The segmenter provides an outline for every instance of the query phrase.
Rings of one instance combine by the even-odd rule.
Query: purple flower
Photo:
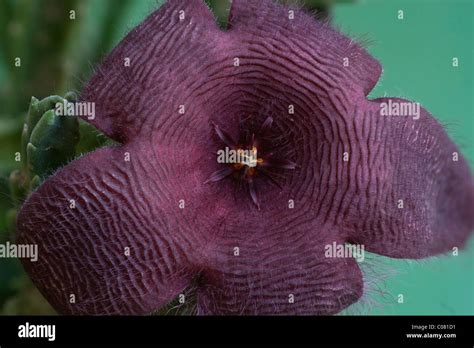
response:
[[[122,145],[98,150],[77,159],[54,174],[26,201],[18,217],[18,242],[39,244],[39,261],[23,261],[27,271],[44,296],[62,314],[146,314],[155,311],[194,283],[199,314],[335,314],[358,300],[363,292],[363,276],[355,258],[328,255],[328,246],[350,243],[364,246],[367,251],[398,258],[423,258],[463,246],[473,228],[474,190],[470,169],[439,123],[418,104],[395,98],[365,99],[381,74],[381,65],[358,44],[306,14],[268,1],[233,0],[227,32],[220,30],[207,6],[200,1],[170,1],[134,29],[110,54],[82,92],[82,100],[96,103],[96,118],[88,121]],[[226,148],[246,156],[230,163],[217,162],[218,151]]]

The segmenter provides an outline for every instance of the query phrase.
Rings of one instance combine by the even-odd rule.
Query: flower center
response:
[[[242,132],[238,143],[233,140],[231,136],[224,131],[218,126],[214,124],[214,131],[222,143],[226,145],[225,150],[219,149],[217,161],[224,166],[212,174],[206,182],[216,182],[228,177],[232,176],[245,184],[254,204],[260,209],[260,205],[257,192],[256,183],[257,177],[266,177],[273,183],[280,188],[282,188],[272,174],[272,170],[279,169],[293,170],[297,166],[291,161],[278,157],[278,151],[268,151],[272,146],[260,146],[266,142],[268,133],[274,120],[268,116],[265,121],[258,130],[250,132]]]
[[[258,158],[257,155],[257,147],[253,145],[251,149],[247,149],[239,148],[236,150],[237,154],[237,160],[233,167],[234,167],[234,169],[238,170],[242,169],[243,165],[249,167],[249,169],[255,168],[263,163],[263,158]],[[253,173],[256,170],[252,170]]]

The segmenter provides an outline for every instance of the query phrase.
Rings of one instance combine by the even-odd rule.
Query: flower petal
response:
[[[409,101],[397,98],[380,98],[367,103],[359,109],[354,119],[354,126],[350,143],[352,147],[350,163],[348,169],[352,176],[353,190],[348,190],[345,199],[352,206],[346,210],[345,222],[352,230],[350,238],[353,242],[366,244],[367,250],[393,257],[408,258],[420,258],[448,251],[455,247],[462,247],[474,228],[474,182],[468,166],[455,144],[451,141],[442,127],[426,110],[420,107],[419,115],[401,116],[387,116],[381,115],[382,108],[397,104],[407,110]],[[392,106],[392,114],[396,109]]]
[[[364,291],[361,271],[353,258],[337,258],[335,254],[327,255],[325,250],[338,236],[333,230],[316,227],[306,230],[311,224],[291,224],[279,223],[275,220],[268,220],[263,225],[255,226],[245,222],[242,229],[227,229],[225,239],[219,246],[213,265],[201,273],[200,284],[198,291],[198,310],[199,314],[238,315],[295,315],[334,314],[358,300]]]
[[[189,103],[190,95],[210,73],[207,69],[216,59],[219,48],[216,42],[220,32],[211,12],[202,0],[170,0],[152,14],[142,23],[131,31],[121,43],[115,48],[98,69],[81,94],[81,100],[96,103],[96,118],[89,121],[108,136],[119,141],[127,141],[140,132],[148,132],[161,128],[163,123],[172,123],[190,109]],[[199,105],[193,105],[195,114]]]
[[[191,196],[199,196],[199,188],[192,179],[183,180],[183,174],[192,178],[196,176],[192,168],[183,168],[187,162],[181,161],[175,162],[176,158],[170,151],[160,150],[160,162],[153,162],[153,155],[148,148],[129,147],[100,149],[74,161],[51,177],[29,198],[22,208],[17,221],[19,243],[39,245],[38,262],[23,259],[23,264],[33,281],[55,309],[64,314],[148,314],[171,300],[188,285],[195,273],[192,267],[194,256],[199,259],[196,252],[203,249],[200,240],[202,234],[196,233],[193,226],[195,219]],[[180,209],[181,198],[185,204],[190,205],[190,209]],[[180,166],[182,170],[178,171],[174,166]],[[123,160],[130,155],[130,161]]]
[[[248,49],[245,55],[245,60],[255,62],[254,68],[283,70],[294,75],[293,79],[303,72],[308,76],[301,80],[311,81],[320,89],[325,90],[342,88],[361,89],[366,96],[377,82],[381,73],[381,67],[377,60],[370,56],[360,45],[331,28],[328,23],[316,20],[311,16],[295,8],[280,5],[270,0],[255,1],[251,0],[233,0],[229,18],[230,32],[239,38],[240,44]]]

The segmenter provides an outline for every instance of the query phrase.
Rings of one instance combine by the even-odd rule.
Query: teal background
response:
[[[80,88],[82,82],[89,78],[93,66],[123,38],[125,34],[163,1],[151,0],[0,0],[0,242],[10,239],[14,233],[8,220],[7,211],[15,207],[7,186],[9,173],[19,165],[12,158],[19,149],[21,127],[31,95],[42,98],[52,94],[64,95],[66,91]],[[383,75],[369,97],[399,96],[419,102],[440,121],[468,159],[472,169],[474,165],[473,72],[473,32],[474,0],[361,0],[356,2],[337,3],[332,8],[333,24],[343,32],[364,42],[369,42],[368,49],[383,65]],[[457,256],[449,254],[419,261],[391,259],[375,255],[367,256],[367,261],[362,264],[368,289],[363,299],[341,314],[474,314],[474,241],[472,237],[467,248]],[[0,259],[0,314],[49,314],[54,312],[35,289],[24,273],[17,260]],[[220,22],[224,24],[229,4],[227,0],[209,0]],[[22,56],[24,67],[19,71],[12,67],[13,57]],[[84,143],[89,131],[81,129],[81,150],[95,146]],[[71,8],[76,9],[77,19],[71,22],[65,20],[65,14]],[[459,57],[459,68],[452,67],[452,57]],[[399,9],[404,11],[404,20],[397,19]],[[397,303],[399,293],[403,295],[404,303]],[[306,5],[314,4],[315,0],[307,0]]]

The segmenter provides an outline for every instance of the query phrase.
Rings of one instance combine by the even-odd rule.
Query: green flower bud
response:
[[[22,172],[13,172],[10,179],[11,192],[15,200],[20,201],[38,186],[44,178],[76,156],[76,147],[80,138],[79,120],[73,116],[65,116],[55,114],[58,104],[73,103],[77,101],[77,95],[73,92],[68,92],[64,98],[56,95],[50,96],[42,100],[32,97],[26,119],[23,127],[21,143],[22,165]]]
[[[49,110],[44,113],[35,126],[30,136],[26,151],[28,163],[28,169],[33,173],[43,178],[59,167],[62,166],[75,157],[75,147],[79,140],[79,124],[76,117],[64,116],[59,116],[55,114],[54,110]],[[62,98],[56,102],[64,102]]]
[[[63,102],[63,98],[56,95],[46,97],[46,98],[40,101],[33,97],[30,106],[26,121],[28,132],[28,136],[30,136],[32,131],[44,113],[55,108],[55,104]]]

